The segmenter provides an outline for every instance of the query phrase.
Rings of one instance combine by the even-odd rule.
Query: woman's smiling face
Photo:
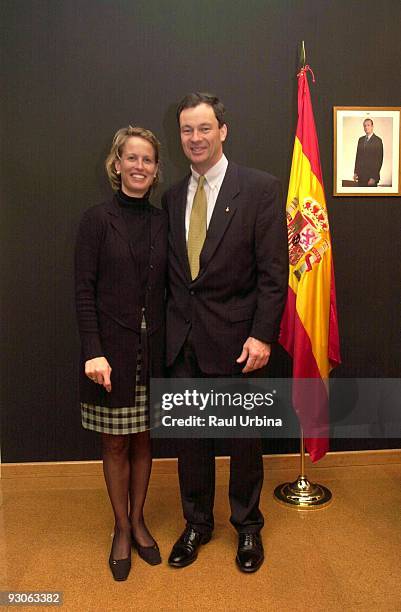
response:
[[[158,165],[155,158],[155,151],[151,143],[143,138],[136,136],[132,136],[127,139],[123,146],[120,158],[114,162],[117,173],[121,175],[121,189],[127,195],[133,197],[143,197],[149,190],[155,179]]]

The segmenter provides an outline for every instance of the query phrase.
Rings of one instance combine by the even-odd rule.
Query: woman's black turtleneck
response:
[[[145,300],[145,294],[148,277],[150,246],[150,226],[151,206],[147,197],[139,198],[128,196],[120,190],[116,194],[118,203],[121,209],[122,215],[126,223],[131,249],[136,265],[137,273],[140,280],[141,294],[141,302],[144,306]]]

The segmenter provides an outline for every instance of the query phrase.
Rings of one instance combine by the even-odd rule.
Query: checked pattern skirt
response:
[[[112,408],[85,403],[81,403],[81,418],[83,428],[101,433],[116,435],[139,433],[150,429],[147,386],[141,383],[142,355],[140,347],[137,358],[136,381],[134,405],[126,407]],[[142,329],[146,329],[145,319],[142,320]]]

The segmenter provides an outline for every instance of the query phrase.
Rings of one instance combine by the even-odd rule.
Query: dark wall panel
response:
[[[229,125],[228,156],[242,163],[271,171],[288,184],[296,117],[296,80],[298,45],[303,38],[317,81],[311,86],[333,237],[343,361],[337,376],[399,376],[401,346],[399,317],[401,199],[397,198],[332,198],[332,105],[394,106],[401,103],[399,28],[401,5],[398,0],[384,0],[378,9],[376,1],[262,0],[213,1],[149,0],[145,3],[125,0],[3,0],[0,6],[2,24],[1,167],[2,330],[1,441],[3,461],[58,460],[96,458],[99,452],[97,436],[81,430],[77,391],[77,359],[79,347],[73,304],[72,252],[78,220],[84,209],[108,197],[110,192],[102,165],[115,130],[129,122],[153,129],[164,144],[164,189],[184,174],[188,166],[180,150],[174,116],[175,103],[189,90],[214,90],[227,104]],[[295,441],[266,443],[268,452],[297,450]],[[332,448],[369,447],[370,441],[336,441]],[[174,442],[157,444],[157,455],[175,455]],[[288,371],[288,359],[278,351],[278,370]]]

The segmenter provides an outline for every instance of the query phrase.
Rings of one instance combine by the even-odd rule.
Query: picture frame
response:
[[[401,196],[401,174],[400,170],[401,148],[401,107],[386,107],[336,106],[333,109],[334,135],[333,174],[333,196]]]

